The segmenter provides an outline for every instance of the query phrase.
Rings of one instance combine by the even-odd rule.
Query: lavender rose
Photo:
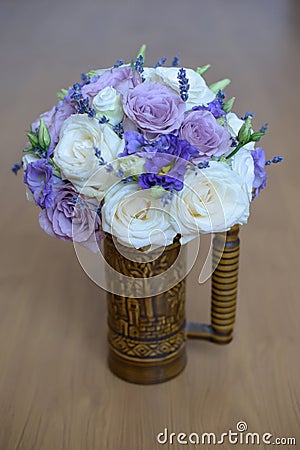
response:
[[[230,146],[230,132],[217,123],[216,119],[211,112],[198,110],[200,111],[194,111],[186,115],[186,116],[179,131],[179,136],[183,139],[187,140],[193,146],[198,149],[199,153],[198,157],[196,158],[201,160],[210,158],[212,156],[220,156],[227,152]]]
[[[257,197],[261,190],[265,188],[266,187],[267,175],[265,171],[265,162],[266,162],[264,150],[261,148],[257,148],[253,150],[252,149],[251,153],[254,163],[254,173],[255,177],[253,183],[253,196],[252,200]]]
[[[126,115],[144,132],[149,139],[154,138],[159,134],[167,134],[179,128],[182,122],[186,106],[178,94],[172,91],[167,87],[158,83],[151,82],[138,85],[124,96],[124,110]]]
[[[116,89],[119,93],[123,94],[129,89],[133,88],[140,83],[141,83],[141,79],[140,75],[137,71],[133,71],[130,66],[124,66],[115,69],[111,69],[106,71],[101,75],[99,77],[95,77],[95,81],[87,84],[82,87],[82,91],[83,97],[89,96],[89,97],[93,98],[103,89],[107,87],[112,87]]]
[[[48,128],[51,140],[51,146],[54,148],[57,144],[59,140],[59,136],[62,125],[67,118],[73,114],[77,113],[75,103],[67,100],[62,100],[55,106],[51,110],[44,113],[34,122],[32,123],[31,127],[32,131],[36,131],[39,127],[40,123],[40,119],[44,119],[45,124]]]
[[[27,184],[29,189],[33,195],[36,204],[42,208],[47,208],[52,206],[54,194],[53,193],[53,169],[46,159],[43,158],[29,163],[26,166],[24,174],[24,183]]]
[[[98,241],[103,237],[103,233],[101,229],[101,223],[97,208],[98,204],[97,200],[84,197],[78,197],[78,193],[74,188],[71,183],[62,183],[54,187],[54,201],[52,206],[41,211],[39,217],[39,222],[42,229],[51,236],[59,238],[65,241],[73,241],[81,243],[85,246],[94,251],[98,251]]]

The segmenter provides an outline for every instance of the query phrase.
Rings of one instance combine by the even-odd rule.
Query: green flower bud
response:
[[[64,89],[61,89],[58,93],[57,91],[57,96],[59,100],[63,100],[68,94],[68,90],[63,88]]]
[[[230,84],[231,80],[229,79],[224,79],[210,85],[209,87],[216,95],[219,90],[223,90]]]
[[[223,108],[223,110],[227,112],[228,113],[230,112],[232,108],[235,101],[235,97],[232,97],[232,98],[228,100],[228,101],[224,103]]]
[[[258,142],[261,138],[261,137],[265,135],[265,134],[266,133],[258,131],[260,132],[255,132],[251,134],[250,139],[250,140],[254,142]]]
[[[45,124],[44,119],[40,119],[40,124],[38,136],[38,142],[40,147],[44,150],[48,150],[48,149],[50,145],[50,141],[51,141],[49,132]]]
[[[39,145],[38,138],[34,132],[30,131],[26,133],[27,136],[32,146],[33,147],[37,147]]]
[[[240,129],[238,133],[238,138],[239,142],[243,144],[247,144],[250,140],[251,133],[251,129],[252,123],[251,125],[252,118],[253,117],[249,116],[244,123]]]
[[[138,53],[137,54],[136,58],[137,60],[140,55],[144,58],[143,59],[145,63],[146,47],[147,47],[146,44],[143,44],[140,49]]]
[[[165,193],[166,192],[164,188],[161,186],[154,186],[150,188],[151,194],[152,197],[157,199],[161,197],[161,195]]]
[[[196,71],[196,72],[202,76],[206,73],[205,72],[212,66],[209,64],[203,66],[202,67],[198,67]]]

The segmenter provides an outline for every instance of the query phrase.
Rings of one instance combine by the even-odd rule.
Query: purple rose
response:
[[[146,135],[150,139],[155,139],[158,134],[167,134],[179,128],[182,122],[186,106],[180,96],[165,86],[158,83],[149,82],[137,85],[134,89],[126,93],[124,97],[124,109],[125,113]]]
[[[255,176],[253,184],[253,196],[252,200],[257,197],[260,191],[266,187],[267,175],[265,169],[265,164],[266,160],[264,150],[261,148],[257,148],[253,150],[252,149],[251,153],[254,163],[254,174]]]
[[[27,164],[24,174],[24,183],[27,184],[29,189],[32,193],[36,204],[42,208],[47,208],[53,206],[53,200],[54,196],[53,191],[53,169],[46,159],[43,158],[33,162]]]
[[[54,187],[54,201],[52,206],[41,211],[39,217],[39,222],[41,227],[45,232],[53,237],[59,238],[65,241],[73,241],[81,243],[93,251],[97,251],[99,241],[103,236],[100,218],[98,212],[98,201],[94,199],[88,199],[84,197],[79,197],[77,192],[71,183],[63,183]]]
[[[179,136],[183,139],[187,140],[193,146],[198,149],[199,153],[197,159],[201,160],[210,158],[212,156],[220,156],[227,152],[230,146],[230,133],[225,128],[218,124],[212,113],[208,111],[202,111],[193,111],[187,114],[179,131]]]
[[[103,89],[109,86],[115,88],[119,93],[123,94],[129,89],[134,88],[137,84],[141,83],[141,79],[140,75],[137,71],[133,71],[130,66],[125,66],[114,69],[107,70],[94,81],[84,85],[81,91],[84,97],[88,96],[93,98]]]
[[[62,125],[67,118],[73,114],[77,113],[76,104],[67,100],[62,100],[55,106],[51,110],[44,113],[34,122],[32,123],[31,127],[32,131],[36,131],[39,127],[40,123],[40,119],[44,119],[46,125],[49,131],[50,136],[51,140],[51,146],[54,147],[56,146],[59,140],[59,136]]]

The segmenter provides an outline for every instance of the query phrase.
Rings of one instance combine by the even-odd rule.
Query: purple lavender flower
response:
[[[180,138],[186,140],[199,151],[198,155],[195,159],[199,160],[208,159],[212,156],[220,156],[226,153],[230,146],[230,132],[218,124],[212,113],[208,111],[200,111],[194,111],[187,113],[185,118],[179,131]]]
[[[36,204],[42,208],[48,208],[52,206],[54,198],[53,189],[53,170],[52,166],[48,163],[47,159],[42,158],[36,161],[27,164],[24,174],[24,183],[28,185],[28,187],[32,193]]]
[[[218,119],[227,114],[226,113],[223,109],[222,110],[223,105],[221,101],[219,99],[215,99],[206,106],[196,106],[192,108],[194,111],[201,110],[206,110],[212,113],[215,118]]]
[[[101,221],[99,216],[98,203],[97,199],[88,199],[84,197],[79,197],[77,192],[71,183],[67,182],[54,186],[54,200],[52,206],[42,210],[39,216],[39,222],[42,229],[51,236],[59,238],[65,241],[73,241],[82,243],[83,245],[96,252],[98,249],[99,240],[105,236],[101,228]]]
[[[255,176],[253,184],[253,195],[252,200],[256,198],[260,192],[262,190],[266,187],[267,175],[265,169],[265,164],[266,160],[264,150],[259,147],[251,151],[251,153],[254,163],[254,174]]]
[[[185,103],[181,100],[180,96],[162,84],[150,82],[139,84],[133,89],[128,91],[125,95],[123,100],[124,112],[135,125],[143,131],[148,139],[154,139],[160,134],[167,134],[179,128],[182,122],[184,113],[186,108]]]

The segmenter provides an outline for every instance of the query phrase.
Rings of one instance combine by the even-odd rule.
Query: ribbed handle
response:
[[[187,338],[204,339],[221,344],[228,344],[232,339],[235,320],[238,283],[239,257],[240,242],[238,236],[239,230],[239,226],[235,224],[226,234],[225,244],[223,236],[216,234],[213,240],[213,263],[218,263],[212,275],[211,310],[211,325],[188,322],[186,328]]]

